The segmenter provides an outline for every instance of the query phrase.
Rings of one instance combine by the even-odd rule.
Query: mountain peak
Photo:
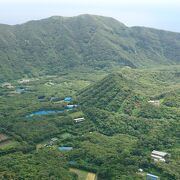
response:
[[[103,79],[90,87],[89,87],[79,94],[79,98],[81,102],[81,103],[84,107],[88,106],[89,107],[95,107],[100,109],[104,109],[110,111],[114,111],[116,112],[122,110],[122,107],[126,105],[129,100],[132,104],[132,106],[135,106],[134,102],[140,102],[141,100],[141,96],[133,91],[136,87],[135,83],[131,80],[125,77],[120,73],[112,73],[107,76]],[[131,112],[126,112],[129,113]]]
[[[180,34],[163,31],[154,30],[146,28],[129,28],[115,19],[102,16],[84,14],[79,16],[71,17],[53,16],[44,20],[32,21],[21,25],[9,26],[0,25],[0,65],[1,79],[14,78],[14,74],[16,74],[16,78],[21,78],[24,74],[31,76],[41,73],[46,73],[56,74],[59,72],[80,68],[82,66],[88,69],[110,69],[114,67],[119,67],[128,66],[134,68],[138,67],[175,64],[180,64]]]

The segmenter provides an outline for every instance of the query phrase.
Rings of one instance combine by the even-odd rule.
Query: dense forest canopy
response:
[[[0,81],[11,79],[20,78],[25,75],[30,77],[44,75],[60,74],[65,72],[74,70],[78,71],[80,67],[84,71],[95,69],[107,69],[107,68],[127,66],[134,68],[141,67],[147,67],[162,65],[171,65],[180,63],[180,34],[171,32],[141,27],[134,27],[130,28],[112,18],[92,15],[82,15],[80,16],[67,18],[63,17],[53,17],[37,21],[31,21],[24,24],[11,26],[0,24]]]
[[[6,180],[13,179],[20,179],[24,180],[41,179],[86,180],[91,177],[92,180],[145,180],[148,173],[158,176],[161,180],[180,180],[180,174],[180,79],[180,34],[141,27],[128,27],[114,19],[100,16],[83,15],[71,18],[55,17],[13,26],[0,25],[0,139],[0,179]],[[161,151],[167,155],[163,161],[156,161],[152,156],[152,150]]]

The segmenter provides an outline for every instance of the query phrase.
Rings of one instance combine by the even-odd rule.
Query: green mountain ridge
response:
[[[79,71],[79,68],[87,70],[102,69],[108,69],[114,67],[128,66],[133,68],[154,66],[161,65],[168,65],[179,64],[180,60],[180,33],[176,33],[148,28],[140,27],[134,27],[130,28],[112,18],[92,15],[82,15],[74,17],[61,17],[55,16],[45,19],[36,21],[32,21],[19,25],[10,26],[8,25],[0,25],[0,80],[2,82],[8,80],[20,78],[26,76],[30,77],[51,74],[60,74],[69,71]]]
[[[45,76],[38,78],[22,86],[28,87],[31,91],[20,94],[11,94],[12,90],[5,87],[0,87],[0,111],[0,139],[8,137],[7,144],[0,142],[0,175],[0,179],[68,179],[77,180],[81,179],[76,171],[86,174],[92,172],[96,174],[98,180],[135,179],[145,179],[146,174],[149,173],[159,176],[160,179],[167,180],[180,179],[179,168],[179,157],[180,150],[179,130],[180,106],[179,102],[180,86],[180,70],[179,66],[166,66],[165,68],[141,69],[123,68],[119,68],[107,71],[94,71],[94,73],[84,72],[75,73],[74,71],[63,76]],[[81,104],[78,108],[73,111],[67,111],[63,113],[39,116],[27,117],[30,113],[41,110],[60,109],[67,105],[62,99],[70,94],[74,100],[69,104]],[[166,163],[154,161],[151,157],[152,150],[162,151],[171,154]],[[72,147],[73,149],[67,152],[59,151],[59,147]],[[74,118],[84,117],[84,121],[78,123],[74,122]],[[159,101],[160,105],[153,105],[148,100],[155,100]],[[61,101],[55,102],[51,102],[50,97],[57,97]],[[40,101],[38,97],[44,95],[48,101]],[[12,86],[20,86],[19,81],[13,81]],[[143,169],[143,173],[138,172],[139,168]],[[57,138],[56,142],[52,143],[53,138]],[[75,167],[75,173],[70,170]]]
[[[136,108],[134,107],[140,105],[141,102],[143,102],[144,97],[139,94],[136,93],[132,90],[136,87],[136,83],[129,79],[125,78],[122,74],[118,73],[114,73],[109,75],[102,80],[81,92],[79,98],[83,106],[94,106],[101,109],[107,110],[111,112],[112,111],[116,112],[118,111],[122,111],[128,114],[132,112],[128,112],[128,110],[131,110],[126,106],[128,106],[127,101],[130,100],[134,103],[130,105],[133,107],[131,108]]]
[[[111,112],[116,112],[129,115],[132,116],[138,116],[139,111],[144,107],[142,106],[147,106],[148,102],[148,97],[146,97],[141,94],[136,92],[137,86],[137,82],[130,79],[129,79],[120,73],[114,73],[109,75],[102,80],[91,86],[91,87],[87,88],[79,94],[79,98],[84,108],[89,107],[97,108],[105,110]],[[149,104],[149,108],[153,108],[153,106]],[[138,86],[142,86],[139,83]]]
[[[78,94],[79,100],[84,109],[95,108],[111,112],[115,112],[131,116],[147,118],[155,118],[159,119],[164,118],[178,118],[180,115],[178,111],[179,105],[178,101],[179,93],[179,85],[172,90],[170,89],[164,94],[161,92],[165,87],[167,91],[166,85],[167,79],[165,83],[159,76],[160,72],[156,71],[154,73],[145,71],[140,71],[138,70],[133,73],[134,76],[133,81],[129,70],[125,70],[123,71],[110,74],[103,79],[93,85],[89,86],[83,90]],[[152,86],[160,88],[161,95],[158,91],[153,91],[148,87]],[[149,102],[151,100],[159,101],[159,105],[155,105]],[[168,72],[170,73],[164,72],[167,76],[172,77],[173,75],[171,71]],[[147,76],[140,80],[139,75],[143,75],[146,72]],[[148,86],[146,86],[149,80],[154,81]],[[178,78],[175,78],[174,81],[178,81]],[[168,107],[175,107],[174,110]],[[163,74],[161,71],[161,75],[163,78]],[[154,96],[151,95],[154,94]]]

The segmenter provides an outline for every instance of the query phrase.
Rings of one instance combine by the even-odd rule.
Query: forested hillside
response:
[[[102,71],[96,71],[92,74],[87,72],[76,73],[72,72],[68,74],[59,76],[45,76],[22,83],[22,80],[12,81],[10,85],[5,83],[0,88],[0,179],[58,179],[85,180],[87,175],[94,173],[98,180],[106,180],[129,179],[143,180],[148,172],[154,174],[165,180],[175,180],[180,178],[179,169],[179,157],[180,142],[179,138],[180,126],[179,122],[180,114],[179,98],[180,92],[180,70],[179,66],[171,66],[158,69],[137,69],[123,68],[117,69],[109,74]],[[154,161],[151,157],[151,152],[154,150],[162,151],[171,154],[166,162]],[[73,100],[70,102],[63,101],[65,96],[71,96]],[[62,110],[58,113],[48,114],[43,112],[55,111]],[[68,109],[66,105],[79,105],[72,109]],[[24,87],[24,91],[20,92],[15,89]],[[83,121],[75,122],[76,118],[83,118]],[[70,148],[70,150],[63,151],[59,148]],[[144,172],[139,172],[140,168]]]
[[[177,75],[176,71],[170,70],[156,72],[146,71],[140,70],[142,71],[131,70],[125,69],[120,71],[121,73],[116,72],[109,75],[100,81],[88,87],[80,92],[79,97],[81,103],[85,109],[92,107],[99,108],[111,112],[116,112],[138,117],[151,118],[170,118],[174,117],[178,118],[180,115],[180,111],[177,111],[179,107],[179,102],[178,104],[179,96],[179,86],[174,86],[176,82],[180,82],[180,78]],[[171,78],[171,82],[167,83],[168,79],[165,81],[164,76]],[[149,103],[154,100],[159,104],[155,106],[153,103]],[[169,106],[170,107],[174,107],[174,109],[170,110]],[[167,84],[172,84],[171,86],[167,87]]]
[[[180,33],[176,33],[142,27],[128,27],[114,19],[106,17],[90,15],[83,15],[75,17],[53,17],[37,21],[31,21],[24,24],[12,26],[6,25],[0,25],[0,179],[5,180],[17,179],[26,180],[50,180],[89,180],[145,180],[148,173],[158,176],[162,180],[180,180],[180,174],[180,62]],[[160,154],[165,154],[163,158],[152,154],[154,150]]]
[[[37,21],[31,21],[24,24],[12,26],[0,24],[0,81],[2,82],[8,79],[16,79],[25,76],[30,76],[28,77],[43,75],[61,74],[65,72],[74,70],[79,72],[79,68],[84,71],[95,69],[105,69],[117,66],[129,66],[133,68],[138,67],[175,64],[180,64],[180,34],[171,32],[141,27],[134,27],[130,28],[112,18],[90,15],[83,15],[75,17],[53,17]]]

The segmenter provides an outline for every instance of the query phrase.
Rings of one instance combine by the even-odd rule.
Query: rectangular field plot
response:
[[[82,170],[74,168],[70,168],[70,172],[72,172],[78,175],[78,180],[96,180],[96,174],[94,173],[89,172]]]
[[[18,142],[10,140],[5,140],[7,141],[0,142],[0,150],[8,150],[16,147],[20,144]]]

